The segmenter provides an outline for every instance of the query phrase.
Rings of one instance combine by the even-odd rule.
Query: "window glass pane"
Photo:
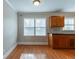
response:
[[[25,18],[24,21],[24,27],[34,27],[34,19],[32,18]]]
[[[74,18],[65,18],[65,24],[74,24]]]
[[[36,34],[34,35],[39,36],[45,36],[46,34],[46,28],[36,28]]]
[[[75,24],[66,24],[63,26],[75,26]]]
[[[74,30],[74,26],[66,26],[62,29],[65,30]]]
[[[74,28],[75,24],[74,21],[74,17],[66,17],[65,20],[65,24],[63,25],[65,25],[63,29],[64,30],[76,30]]]
[[[33,36],[34,34],[34,28],[29,28],[25,27],[24,30],[24,35],[29,36]]]
[[[36,18],[35,23],[36,21],[35,27],[46,27],[46,19],[44,18]]]

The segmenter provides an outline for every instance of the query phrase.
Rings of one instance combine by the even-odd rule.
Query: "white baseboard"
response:
[[[4,56],[3,54],[3,59],[6,59],[12,51],[16,48],[17,44],[15,44],[9,51],[8,50]]]
[[[18,42],[19,45],[48,45],[48,42]]]

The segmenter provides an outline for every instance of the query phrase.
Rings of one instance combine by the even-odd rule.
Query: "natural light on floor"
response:
[[[33,54],[31,53],[25,54],[26,53],[22,54],[21,55],[20,59],[46,59],[46,54],[38,53],[40,54]]]

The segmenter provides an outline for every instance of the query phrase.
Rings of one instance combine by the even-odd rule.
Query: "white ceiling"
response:
[[[13,6],[17,11],[18,12],[57,12],[55,11],[60,12],[60,11],[63,12],[74,12],[75,10],[75,0],[40,0],[41,2],[39,6],[34,6],[32,0],[8,0]]]

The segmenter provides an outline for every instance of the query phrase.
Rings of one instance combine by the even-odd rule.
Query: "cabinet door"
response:
[[[64,27],[64,16],[59,16],[57,19],[57,26],[60,27]]]
[[[66,44],[67,48],[75,48],[75,36],[73,35],[67,35],[67,43]]]
[[[70,48],[75,48],[75,39],[70,39]]]
[[[53,38],[53,48],[66,48],[66,38],[64,36],[60,35],[54,35]]]
[[[51,18],[51,27],[56,27],[57,25],[57,17],[55,16],[51,16],[50,20]]]
[[[59,39],[53,38],[53,48],[60,48],[59,41]]]
[[[60,48],[66,48],[66,39],[62,38],[61,37],[59,44]]]
[[[64,27],[64,16],[51,16],[50,18],[51,22],[50,20],[51,26],[52,27]]]
[[[73,37],[73,34],[70,38],[70,45],[69,43],[70,48],[75,48],[75,34]]]

